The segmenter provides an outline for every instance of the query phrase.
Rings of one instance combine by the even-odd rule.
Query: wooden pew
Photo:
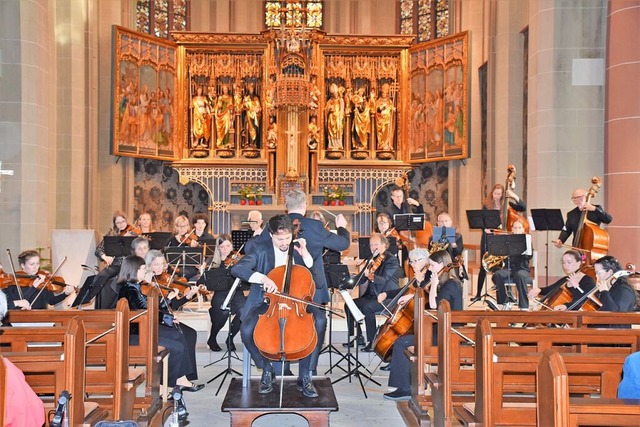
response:
[[[99,402],[102,407],[110,408],[114,419],[132,419],[137,387],[144,381],[145,377],[142,369],[129,369],[129,323],[130,315],[127,301],[123,300],[118,303],[116,310],[105,310],[100,313],[93,312],[73,311],[65,312],[64,322],[55,322],[68,325],[77,318],[87,322],[92,326],[87,345],[89,349],[98,349],[102,354],[83,358],[82,365],[86,374],[86,392],[93,396],[90,400]],[[54,344],[62,343],[62,337],[55,337],[63,327],[38,328],[37,329],[7,328],[0,338],[0,343],[9,344],[11,351],[25,351],[32,355],[43,353],[42,348],[34,345],[40,343]],[[58,391],[52,388],[51,378],[46,376],[32,378],[30,383],[36,393],[54,393],[58,396]],[[45,312],[36,312],[30,317],[33,322],[42,322],[44,317],[50,320],[54,317],[59,317],[62,312],[52,313]],[[106,395],[111,397],[103,398],[95,395]],[[69,316],[75,313],[75,317]]]
[[[416,309],[416,322],[414,326],[417,336],[422,337],[417,342],[414,352],[408,355],[416,362],[412,367],[412,376],[416,381],[412,382],[412,397],[408,406],[421,423],[428,424],[431,419],[428,412],[431,407],[438,409],[435,414],[444,414],[441,421],[444,425],[452,420],[452,402],[451,397],[453,392],[467,392],[466,396],[458,398],[459,403],[472,401],[475,388],[475,372],[473,368],[475,357],[473,346],[465,343],[457,336],[452,335],[451,324],[462,325],[455,328],[468,337],[473,337],[475,333],[475,324],[481,316],[489,318],[492,324],[506,327],[512,324],[541,324],[564,323],[582,329],[591,324],[628,324],[639,323],[640,315],[633,313],[616,313],[616,317],[608,313],[552,312],[525,312],[451,311],[446,300],[438,309],[439,322],[425,315],[423,310]],[[635,330],[627,341],[626,332],[613,332],[616,337],[626,336],[621,339],[626,340],[628,348],[592,348],[591,351],[617,352],[621,354],[628,354],[630,347],[638,348],[638,336]],[[445,382],[435,374],[423,371],[441,363],[446,364],[439,370],[447,375]],[[433,325],[437,325],[439,337],[448,337],[452,340],[448,342],[440,341],[440,346],[433,346]],[[522,346],[521,352],[542,351],[535,342],[529,342],[529,348]],[[432,395],[427,394],[427,381],[431,382]],[[450,359],[443,358],[443,354],[450,354]],[[423,304],[419,302],[415,305],[420,308]],[[441,358],[442,362],[438,361],[438,352]]]
[[[0,353],[0,425],[5,426],[6,409],[5,405],[6,399],[6,367],[5,367],[2,355]]]
[[[538,425],[545,426],[565,426],[570,427],[583,425],[598,426],[640,426],[640,399],[590,398],[570,398],[569,377],[563,355],[553,350],[547,350],[541,358],[538,367],[536,375],[537,381],[537,415]]]
[[[602,353],[608,343],[623,341],[620,336],[629,331],[597,329],[573,329],[518,330],[514,328],[492,328],[487,318],[480,320],[476,327],[475,404],[468,404],[455,408],[456,415],[464,425],[482,426],[497,426],[508,425],[515,426],[536,425],[535,401],[533,397],[535,392],[535,373],[543,352],[520,352],[518,347],[510,347],[509,343],[538,342],[541,347],[557,344],[564,344],[558,348],[563,352],[570,376],[572,392],[586,394],[598,393],[601,397],[615,398],[622,368],[626,355],[618,353]],[[584,351],[579,353],[571,353],[566,344],[579,343],[578,349]],[[605,344],[605,347],[593,347],[590,343],[597,345]],[[505,398],[507,390],[512,394],[510,398]],[[589,352],[594,348],[598,348],[597,352]],[[627,341],[633,343],[633,337]]]
[[[158,346],[158,295],[156,290],[152,289],[148,296],[148,310],[131,312],[129,318],[137,318],[130,322],[139,326],[138,342],[127,346],[129,353],[127,366],[135,368],[141,367],[144,372],[144,377],[140,378],[140,369],[130,369],[130,379],[143,379],[145,383],[145,394],[135,399],[134,407],[139,413],[138,420],[149,422],[158,412],[162,405],[160,394],[160,380],[162,373],[161,361],[169,354],[164,348]],[[28,324],[49,322],[59,326],[66,326],[74,316],[81,316],[88,328],[90,339],[102,330],[115,325],[114,310],[35,310],[33,311],[9,311],[7,317],[9,322]],[[107,371],[114,372],[116,368],[112,350],[107,352],[106,348],[115,345],[115,335],[107,335],[98,342],[91,343],[87,349],[87,365],[92,366],[106,366]],[[113,382],[99,370],[88,370],[87,375],[88,392],[108,393],[113,390]]]
[[[86,333],[82,320],[73,319],[69,324],[64,334],[63,341],[64,351],[58,350],[27,352],[12,352],[4,353],[5,357],[12,361],[25,375],[27,381],[31,386],[33,380],[40,375],[52,373],[55,386],[53,393],[55,398],[59,397],[63,390],[68,391],[71,397],[67,415],[70,426],[77,426],[85,424],[91,425],[107,417],[107,412],[94,403],[85,401],[85,387],[84,364],[86,353],[85,341]],[[32,333],[27,329],[24,333]]]

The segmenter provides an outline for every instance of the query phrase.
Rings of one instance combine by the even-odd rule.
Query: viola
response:
[[[305,301],[312,302],[315,291],[315,284],[309,270],[305,267],[293,264],[294,241],[292,241],[289,248],[287,264],[273,269],[266,275],[277,284],[279,293],[268,295],[269,306],[265,313],[260,315],[254,331],[255,344],[263,355],[272,360],[300,360],[310,355],[317,345],[318,338],[313,315],[307,312]],[[290,296],[296,299],[286,298]]]
[[[181,237],[180,237],[176,233],[175,237],[177,241],[178,239],[178,246],[191,246],[192,241],[198,242],[197,236],[195,236],[195,229],[192,230],[187,234]]]
[[[190,290],[190,286],[186,278],[178,276],[173,276],[166,272],[164,272],[159,275],[155,275],[154,280],[161,286],[173,290],[175,289],[178,293],[179,298],[180,297]]]
[[[230,268],[236,264],[240,259],[244,256],[240,254],[239,251],[233,251],[223,262],[225,268]]]
[[[525,234],[529,234],[529,224],[527,219],[510,206],[506,194],[507,189],[515,189],[516,169],[514,165],[509,165],[506,172],[508,172],[505,184],[505,191],[503,204],[501,214],[504,229],[508,231],[512,230],[513,223],[519,219],[522,223],[525,230]]]

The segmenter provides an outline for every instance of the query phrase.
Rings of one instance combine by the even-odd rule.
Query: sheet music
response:
[[[353,317],[356,322],[361,322],[365,316],[355,304],[351,296],[347,290],[340,290],[339,292],[344,300]]]
[[[524,255],[532,256],[533,252],[532,245],[531,236],[530,234],[526,234],[526,245],[527,249],[521,254]]]

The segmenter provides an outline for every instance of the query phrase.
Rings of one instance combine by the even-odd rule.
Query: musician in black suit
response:
[[[587,193],[584,189],[579,188],[573,191],[571,199],[576,207],[568,212],[565,225],[558,238],[554,243],[556,247],[560,248],[563,244],[573,233],[574,236],[578,229],[583,211],[587,211],[586,219],[594,223],[599,226],[601,223],[608,224],[613,220],[612,216],[608,213],[599,205],[594,205],[587,201],[586,197]]]
[[[360,273],[353,280],[359,287],[359,298],[353,299],[356,305],[364,315],[367,339],[367,345],[361,350],[364,352],[372,352],[372,342],[376,333],[376,313],[383,309],[382,304],[378,302],[378,295],[383,292],[390,291],[398,288],[400,267],[398,259],[388,251],[388,241],[382,234],[374,233],[369,238],[370,248],[373,256]],[[352,314],[347,310],[348,336],[352,336],[354,331],[354,320]],[[358,325],[358,343],[361,343],[361,333]],[[342,345],[349,346],[353,343],[349,342]]]
[[[285,204],[289,216],[294,223],[299,223],[298,236],[305,239],[307,248],[313,259],[313,265],[310,269],[316,287],[313,302],[324,305],[329,303],[330,299],[322,255],[326,249],[340,252],[347,249],[350,244],[350,232],[346,229],[347,222],[343,215],[337,215],[335,219],[336,233],[331,232],[324,227],[324,223],[318,220],[305,217],[307,206],[307,196],[302,190],[291,190],[285,196]],[[321,310],[311,306],[308,310],[315,315],[316,328],[318,335],[318,344],[312,356],[310,366],[312,371],[316,371],[319,354],[323,346],[327,323],[326,314]],[[245,253],[252,253],[255,242],[269,241],[269,225],[260,236],[250,239],[245,246]]]
[[[231,270],[232,275],[251,284],[250,292],[241,314],[241,337],[244,344],[251,355],[257,367],[263,370],[258,392],[264,394],[272,391],[275,373],[272,363],[259,350],[255,343],[253,334],[260,314],[265,311],[265,292],[272,293],[278,291],[278,285],[266,275],[276,267],[286,264],[288,251],[293,238],[293,223],[287,215],[276,215],[269,220],[269,230],[268,234],[271,238],[267,241],[256,243],[253,252],[244,256]],[[298,387],[306,397],[317,397],[318,393],[311,380],[310,367],[311,355],[300,360]],[[306,247],[306,241],[301,236],[298,240],[299,246],[294,247],[293,256],[293,262],[297,265],[302,265],[308,268],[313,267],[313,259]]]
[[[421,204],[416,200],[410,197],[405,199],[404,192],[402,188],[396,185],[391,188],[390,197],[392,202],[387,211],[392,220],[396,214],[420,214],[425,212]]]

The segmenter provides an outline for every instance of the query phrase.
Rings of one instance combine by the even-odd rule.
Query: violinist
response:
[[[378,300],[378,295],[383,292],[391,291],[398,288],[400,269],[398,259],[388,251],[388,241],[382,234],[374,233],[369,238],[370,249],[373,255],[370,261],[364,267],[363,271],[354,279],[359,286],[359,298],[355,298],[354,302],[364,315],[367,339],[367,343],[362,352],[373,352],[372,345],[376,332],[376,313],[382,310],[383,306]],[[347,311],[348,336],[352,336],[354,331],[354,321],[352,315]],[[358,345],[364,345],[359,324],[357,341]],[[346,347],[353,345],[350,341],[342,345]]]
[[[598,289],[596,295],[603,304],[598,311],[630,312],[635,310],[638,302],[638,296],[635,290],[629,283],[625,277],[621,276],[617,277],[619,273],[623,270],[617,259],[612,256],[605,256],[598,259],[594,264],[594,268],[597,280],[596,284]]]
[[[447,251],[436,251],[430,257],[426,249],[418,248],[409,252],[409,262],[414,272],[417,284],[428,291],[427,309],[436,309],[441,300],[448,300],[452,310],[463,310],[462,286],[455,268],[446,268],[452,264],[452,259]],[[395,340],[393,347],[391,362],[389,366],[389,386],[397,388],[393,391],[383,395],[385,399],[397,401],[402,400],[409,400],[411,396],[411,362],[404,352],[406,348],[415,345],[415,335],[404,335]],[[404,305],[414,295],[407,295],[400,298],[398,303]],[[379,299],[393,297],[393,291],[379,295]]]
[[[519,212],[526,212],[526,203],[514,192],[510,189],[505,190],[505,186],[499,183],[493,187],[491,192],[483,202],[482,209],[489,210],[500,210],[503,208],[504,204],[508,202],[510,207]],[[471,301],[479,301],[481,298],[485,280],[486,278],[486,271],[481,268],[478,275],[477,290],[475,297]],[[492,233],[491,230],[483,230],[480,246],[481,250],[480,257],[481,260],[487,250],[486,247],[486,235]],[[503,219],[503,226],[505,222],[505,219]],[[506,226],[501,227],[506,230]]]
[[[572,194],[571,199],[575,207],[567,213],[567,217],[565,225],[558,238],[553,243],[558,248],[562,247],[563,243],[573,234],[577,232],[580,225],[581,217],[583,211],[587,211],[586,219],[594,223],[598,226],[602,223],[609,224],[612,220],[612,216],[608,213],[599,205],[594,205],[587,201],[587,192],[581,188],[577,188]]]
[[[9,309],[20,309],[24,310],[39,309],[47,309],[47,304],[54,305],[61,302],[69,295],[74,292],[74,287],[68,284],[64,286],[62,292],[56,294],[48,289],[42,289],[42,286],[47,285],[49,273],[40,270],[40,258],[38,252],[34,250],[26,250],[19,254],[18,259],[21,270],[16,272],[17,279],[20,286],[20,292],[16,286],[13,275],[9,275],[7,280],[11,279],[10,284],[5,290]]]
[[[186,286],[186,291],[184,287],[176,288],[174,284],[169,282],[171,278],[167,271],[168,266],[163,254],[157,250],[151,250],[146,254],[145,261],[146,269],[145,282],[150,285],[156,283],[160,286],[173,289],[164,299],[169,303],[171,310],[177,310],[193,298],[198,291],[198,286]],[[183,334],[187,344],[186,349],[192,365],[194,367],[192,372],[186,375],[187,379],[191,381],[198,379],[195,348],[197,340],[197,333],[194,329],[183,323],[180,323],[180,329]],[[182,293],[182,297],[177,297]],[[186,283],[186,279],[182,279]]]
[[[463,239],[460,233],[456,232],[455,236],[455,240],[452,244],[445,240],[444,242],[435,242],[440,243],[446,246],[446,249],[449,253],[452,259],[454,259],[458,256],[462,254],[464,248],[463,245]],[[447,212],[443,212],[438,215],[436,223],[438,227],[452,227],[452,218]],[[432,236],[429,239],[429,247],[432,248]]]
[[[105,254],[105,241],[103,239],[96,249],[95,254],[99,261],[103,261],[106,265],[98,274],[94,279],[92,286],[100,290],[97,296],[95,304],[95,309],[112,309],[116,306],[118,290],[116,286],[114,278],[118,275],[123,257],[113,257]],[[136,236],[142,233],[140,230],[129,224],[126,215],[123,211],[116,210],[113,215],[113,223],[112,227],[104,236]]]
[[[505,284],[509,279],[515,283],[518,294],[518,307],[522,310],[529,310],[529,304],[527,290],[527,284],[532,282],[529,263],[531,258],[531,254],[523,254],[519,255],[510,256],[506,267],[494,273],[492,277],[492,280],[496,287],[498,305],[507,303],[507,294]],[[518,219],[512,224],[512,234],[525,234],[524,224]]]
[[[263,355],[255,344],[253,333],[258,321],[258,317],[264,309],[265,292],[274,293],[278,291],[278,285],[266,275],[276,267],[285,265],[287,261],[287,256],[293,237],[293,222],[287,215],[275,215],[268,221],[270,239],[266,241],[260,241],[255,244],[253,252],[244,256],[231,270],[232,275],[251,284],[250,292],[241,313],[241,337],[245,347],[249,352],[257,367],[263,370],[258,392],[262,394],[270,393],[273,389],[273,383],[275,372],[272,362]],[[319,396],[312,381],[310,365],[312,354],[300,360],[299,365],[298,387],[305,397],[313,398]],[[295,246],[293,251],[294,263],[309,268],[313,266],[314,261],[306,246],[307,242],[304,238],[298,238],[299,246]]]
[[[562,286],[566,284],[566,288],[570,291],[572,298],[569,302],[561,304],[554,305],[552,309],[559,310],[578,310],[586,300],[581,298],[595,287],[595,281],[589,276],[584,274],[581,270],[583,263],[582,256],[579,251],[569,250],[562,255],[562,268],[567,275],[554,283],[542,289],[538,287],[534,286],[528,295],[531,299],[539,295],[549,296],[554,294],[559,291]],[[546,297],[543,302],[547,305]]]
[[[199,245],[195,235],[195,231],[190,228],[189,220],[184,215],[180,215],[174,219],[174,235],[167,244],[168,247],[191,247]],[[198,274],[198,269],[193,266],[185,266],[184,271],[180,271],[179,274],[187,278],[192,278]]]
[[[376,216],[376,231],[380,233],[389,240],[391,238],[395,239],[395,242],[399,250],[398,259],[404,261],[403,264],[406,264],[406,260],[408,259],[408,249],[406,245],[404,245],[401,235],[392,227],[393,221],[387,212],[378,212]],[[404,276],[405,270],[403,267],[400,272],[401,276]]]
[[[231,274],[230,269],[238,258],[232,258],[233,247],[232,240],[230,234],[222,234],[216,239],[217,243],[212,262],[209,268],[204,270],[198,283],[207,283],[207,273],[211,274],[210,269],[226,272],[226,290],[216,289],[211,300],[211,306],[209,310],[209,314],[211,322],[211,328],[207,344],[212,351],[222,351],[217,341],[217,336],[232,313],[234,317],[230,324],[229,336],[226,343],[229,351],[235,351],[236,349],[233,338],[240,330],[241,323],[239,314],[244,304],[246,299],[243,293],[239,291],[235,293],[230,303],[231,312],[221,308],[228,295],[234,280]]]
[[[142,234],[147,235],[155,232],[152,225],[152,219],[150,214],[146,212],[141,214],[138,218],[137,223],[140,229],[141,233]]]
[[[161,324],[158,330],[158,344],[166,348],[170,355],[169,360],[168,387],[179,386],[184,391],[198,391],[203,388],[204,384],[194,384],[187,379],[188,375],[193,376],[197,369],[192,362],[193,358],[189,356],[190,349],[183,333],[174,326],[162,321],[170,312],[166,305],[161,303],[160,314]],[[147,298],[142,292],[141,287],[147,271],[145,260],[134,255],[125,258],[122,263],[120,272],[117,278],[117,282],[120,286],[119,298],[127,298],[130,310],[147,310]],[[177,319],[173,323],[178,324]]]
[[[192,221],[194,226],[194,235],[192,240],[190,244],[191,247],[195,247],[200,246],[203,240],[213,240],[214,238],[207,230],[208,223],[207,214],[200,212],[195,213]]]

